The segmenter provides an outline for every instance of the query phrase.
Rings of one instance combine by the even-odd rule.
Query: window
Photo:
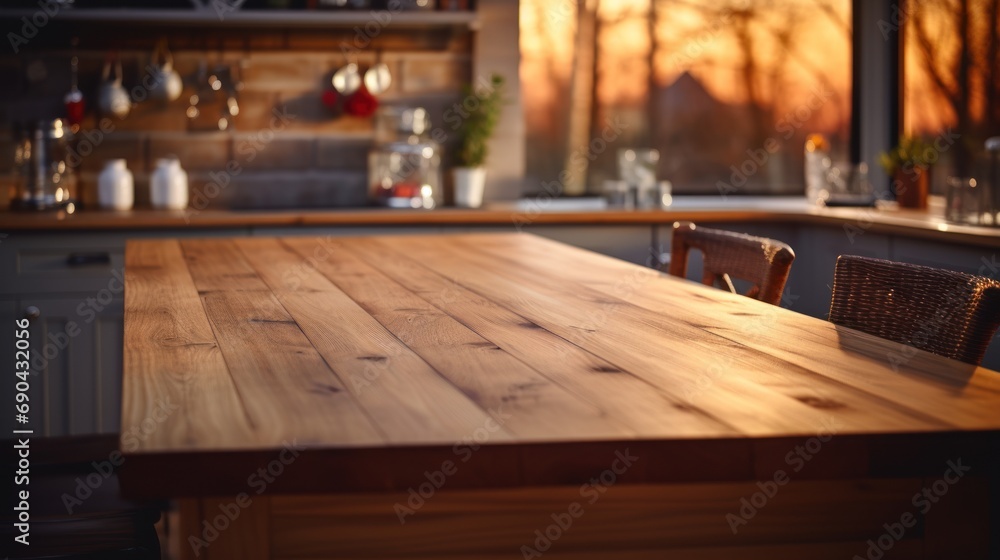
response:
[[[714,2],[687,0],[521,0],[521,80],[527,130],[527,181],[540,191],[556,182],[566,193],[599,192],[604,179],[615,178],[618,149],[655,147],[660,152],[658,176],[673,181],[675,192],[687,194],[802,194],[805,138],[812,133],[822,133],[830,142],[834,160],[847,160],[851,115],[851,0],[725,0]]]
[[[931,186],[933,192],[943,193],[948,176],[983,176],[985,138],[1000,135],[1000,7],[1000,0],[912,0],[903,6],[901,17],[905,19],[903,53],[904,61],[903,116],[904,133],[942,141],[934,143],[941,148],[937,163],[932,167]]]

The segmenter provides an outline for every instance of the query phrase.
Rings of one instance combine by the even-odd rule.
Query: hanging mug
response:
[[[162,49],[158,48],[153,54],[152,63],[149,69],[153,82],[150,92],[152,98],[164,101],[173,101],[179,98],[183,89],[183,82],[181,76],[173,67],[173,60],[171,54],[164,45]],[[159,61],[162,54],[162,62]]]
[[[128,116],[132,104],[129,94],[122,84],[122,70],[121,63],[117,62],[114,67],[114,77],[111,76],[112,67],[111,62],[106,61],[102,73],[102,80],[99,91],[98,104],[102,113],[111,114],[123,119]]]

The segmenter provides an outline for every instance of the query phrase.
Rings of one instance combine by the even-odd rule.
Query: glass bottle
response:
[[[439,146],[429,138],[430,123],[426,109],[420,108],[384,107],[376,115],[376,144],[369,154],[370,199],[376,204],[396,208],[417,208],[430,209],[442,204],[442,196]]]

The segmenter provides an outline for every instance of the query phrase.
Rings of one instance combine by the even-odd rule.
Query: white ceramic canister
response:
[[[98,201],[100,208],[108,210],[130,210],[134,203],[134,181],[133,174],[126,168],[126,159],[114,159],[107,161],[98,178]]]
[[[153,207],[157,209],[180,210],[186,208],[188,203],[188,180],[187,173],[182,169],[178,158],[161,158],[156,161],[156,167],[150,179],[150,198]]]

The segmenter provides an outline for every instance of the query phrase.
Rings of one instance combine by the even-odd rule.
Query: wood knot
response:
[[[311,393],[320,394],[333,394],[341,392],[341,389],[335,386],[326,384],[322,384],[316,383],[310,390]]]
[[[469,346],[475,348],[480,348],[492,350],[501,350],[501,348],[494,344],[485,340],[484,342],[470,342],[466,344]]]
[[[384,356],[367,355],[369,356],[361,356],[357,358],[358,360],[374,362],[381,363],[387,362],[388,358]]]
[[[844,404],[832,400],[811,396],[804,396],[802,397],[796,397],[797,400],[815,408],[827,410],[845,408]]]

